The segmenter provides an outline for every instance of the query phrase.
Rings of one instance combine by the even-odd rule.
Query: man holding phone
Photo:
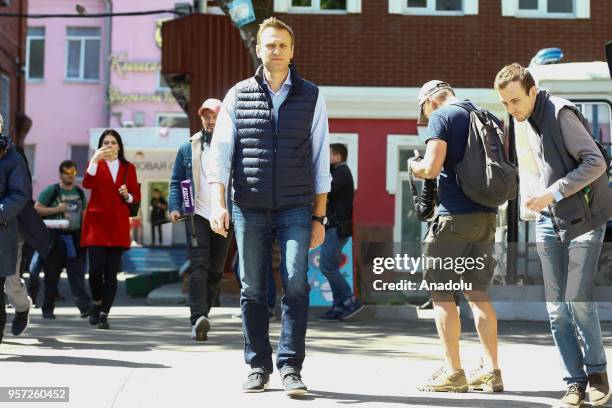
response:
[[[424,254],[426,258],[451,258],[468,257],[474,259],[482,258],[486,261],[491,260],[493,249],[497,209],[481,206],[467,197],[457,182],[456,165],[463,157],[468,140],[470,121],[470,110],[476,108],[470,101],[457,98],[452,87],[446,82],[435,80],[425,83],[419,92],[418,103],[420,114],[418,124],[427,125],[425,157],[421,160],[409,162],[414,177],[425,179],[438,179],[438,214],[425,239]],[[422,391],[433,392],[467,392],[469,388],[493,392],[503,391],[503,384],[497,358],[497,323],[496,314],[486,290],[493,275],[494,263],[486,262],[483,268],[468,270],[462,273],[429,263],[425,269],[424,280],[429,284],[453,282],[469,283],[471,290],[464,291],[472,310],[476,326],[484,353],[483,363],[468,380],[462,367],[459,350],[461,326],[453,291],[430,290],[433,301],[436,326],[444,348],[446,364],[418,388]]]

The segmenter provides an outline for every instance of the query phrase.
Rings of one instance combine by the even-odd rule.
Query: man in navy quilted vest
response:
[[[232,214],[239,255],[239,267],[241,283],[241,304],[245,345],[245,361],[252,368],[242,389],[246,392],[262,392],[268,385],[273,368],[269,331],[266,282],[271,264],[272,241],[275,236],[280,244],[282,258],[281,273],[284,295],[282,299],[281,333],[278,346],[276,365],[287,394],[292,397],[305,394],[307,390],[300,376],[305,354],[305,340],[309,301],[309,288],[307,276],[308,250],[318,246],[324,241],[326,200],[331,184],[328,136],[328,121],[325,103],[317,86],[301,77],[291,63],[295,43],[292,28],[272,16],[261,23],[258,33],[257,53],[262,61],[254,76],[235,85],[225,96],[211,143],[211,155],[206,167],[207,178],[211,186],[211,228],[217,233],[225,235],[231,226],[225,192],[232,174]]]

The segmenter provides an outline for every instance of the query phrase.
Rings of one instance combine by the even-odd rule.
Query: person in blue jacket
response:
[[[191,180],[193,197],[195,202],[195,212],[193,216],[193,223],[189,222],[185,223],[188,237],[192,234],[191,228],[193,224],[197,243],[188,238],[188,254],[191,265],[189,275],[189,297],[191,332],[191,338],[200,341],[207,340],[207,334],[210,328],[208,316],[218,289],[229,247],[231,235],[223,236],[213,233],[209,222],[210,214],[210,198],[208,181],[204,172],[205,165],[208,160],[212,135],[215,127],[217,115],[221,107],[221,102],[217,99],[207,99],[202,105],[198,112],[202,122],[203,130],[193,135],[190,140],[182,144],[178,150],[170,182],[169,201],[170,217],[173,222],[178,222],[184,209],[180,183],[184,180]]]

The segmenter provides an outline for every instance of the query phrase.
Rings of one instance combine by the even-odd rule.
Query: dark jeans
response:
[[[189,290],[190,320],[192,325],[202,316],[207,317],[211,308],[222,277],[223,269],[228,252],[232,234],[231,227],[227,238],[213,232],[207,219],[198,215],[194,215],[194,223],[198,246],[194,248],[188,247],[190,261]],[[188,236],[188,242],[190,242],[191,228],[191,222],[186,222],[186,229]]]
[[[116,294],[117,286],[117,275],[121,267],[121,257],[125,248],[117,247],[89,247],[88,252],[90,265],[89,270],[89,282],[92,295],[94,302],[101,302],[101,311],[108,314],[109,313]]]
[[[339,270],[339,266],[341,258],[342,250],[349,238],[340,238],[338,235],[338,227],[331,227],[326,230],[325,239],[320,249],[320,269],[324,276],[328,279],[331,289],[333,297],[333,307],[341,308],[352,299],[352,291],[347,279],[343,276]]]
[[[158,221],[152,221],[151,228],[151,245],[155,247],[156,230],[156,228],[159,236],[159,245],[161,245],[163,240],[162,225],[153,223]]]
[[[245,361],[252,367],[260,367],[270,372],[273,370],[272,351],[269,339],[269,322],[267,298],[267,278],[271,270],[272,246],[273,237],[277,237],[280,247],[282,261],[280,267],[280,271],[284,294],[281,303],[281,333],[278,347],[276,364],[278,369],[288,366],[301,370],[305,354],[305,340],[309,302],[309,286],[307,277],[309,244],[311,236],[311,206],[305,206],[275,211],[242,209],[234,203],[233,208],[234,225],[239,255],[239,267],[242,287],[241,294],[242,321],[245,340]]]
[[[0,344],[2,341],[3,335],[6,322],[6,318],[5,297],[4,287],[5,283],[5,277],[0,277],[0,300],[1,298],[0,307]]]
[[[68,258],[66,244],[59,239],[55,239],[53,246],[47,257],[43,259],[42,264],[45,272],[44,277],[45,287],[43,304],[42,308],[43,312],[53,312],[58,290],[59,281],[61,272],[65,266],[71,291],[75,299],[75,304],[81,312],[87,311],[91,305],[91,299],[87,291],[85,282],[83,266],[83,258],[85,254],[83,250],[77,247],[76,250],[76,257],[72,258]]]
[[[276,303],[276,284],[274,279],[274,275],[271,269],[268,275],[267,282],[267,303],[269,308],[274,308]],[[236,258],[233,265],[233,271],[239,286],[241,288],[240,276],[239,267],[239,256],[236,252]]]

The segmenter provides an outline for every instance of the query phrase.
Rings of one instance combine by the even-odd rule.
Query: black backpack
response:
[[[518,169],[516,164],[510,162],[505,144],[504,133],[497,118],[487,110],[476,108],[470,104],[462,103],[454,103],[470,113],[469,135],[463,157],[455,166],[457,181],[465,195],[474,202],[483,206],[495,208],[508,201],[516,198],[518,190]]]

